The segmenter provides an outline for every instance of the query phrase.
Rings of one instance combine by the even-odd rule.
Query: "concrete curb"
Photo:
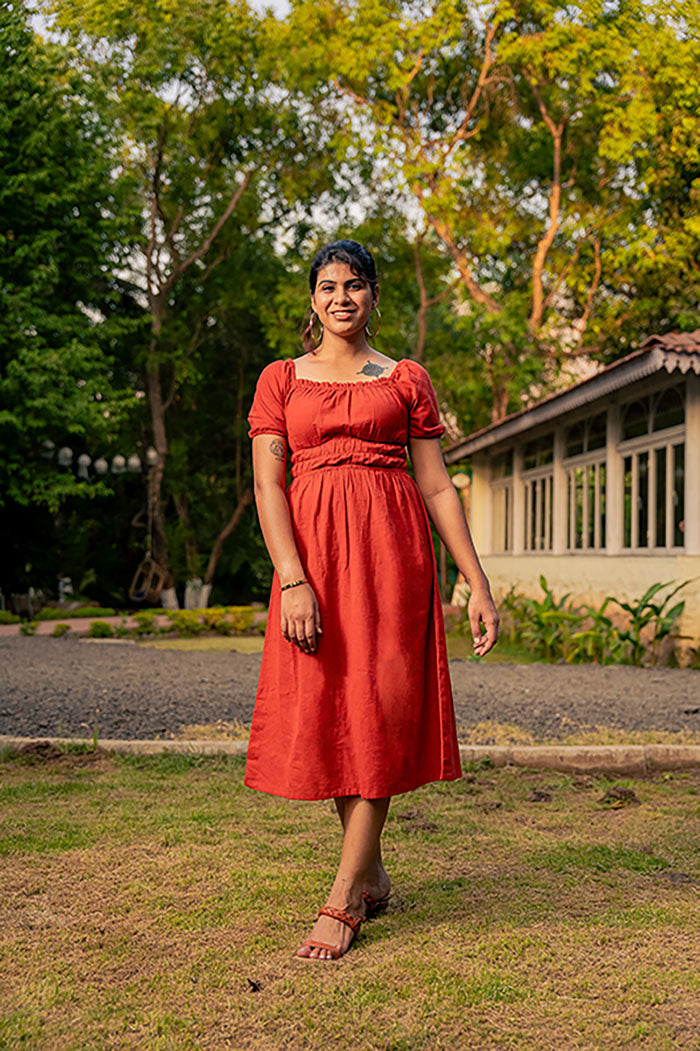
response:
[[[511,765],[533,769],[547,769],[569,772],[643,776],[666,770],[683,770],[700,768],[700,745],[681,745],[650,744],[642,745],[581,746],[575,745],[518,746],[460,745],[462,763],[476,762],[488,757],[496,768]],[[169,753],[206,756],[219,755],[246,756],[248,740],[233,741],[221,740],[138,740],[98,739],[98,748],[105,751],[137,755],[155,755]],[[16,750],[41,742],[59,747],[79,744],[92,746],[93,738],[22,737],[0,734],[0,747]]]

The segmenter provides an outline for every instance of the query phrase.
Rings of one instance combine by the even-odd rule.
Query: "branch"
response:
[[[234,530],[238,524],[246,507],[253,502],[253,491],[248,487],[242,494],[234,511],[226,526],[222,529],[217,538],[212,549],[205,576],[205,584],[211,584],[220,555],[225,541]]]
[[[169,291],[180,277],[192,264],[200,259],[207,253],[213,242],[228,219],[235,209],[252,178],[254,172],[250,171],[245,173],[242,181],[233,194],[224,211],[214,225],[204,242],[181,263],[174,268],[164,287],[164,291]]]
[[[555,124],[548,112],[537,86],[534,75],[531,70],[525,70],[524,75],[533,92],[544,121],[552,136],[554,149],[552,185],[549,196],[549,226],[539,242],[533,261],[532,284],[532,309],[528,324],[530,332],[534,334],[542,324],[544,309],[544,301],[542,275],[548,252],[555,238],[558,229],[561,200],[561,144],[565,120]]]
[[[482,304],[493,314],[501,314],[501,306],[485,292],[474,278],[464,251],[457,245],[447,224],[436,216],[426,211],[427,220],[448,249],[459,271],[462,282],[474,300]],[[423,206],[423,193],[420,185],[414,184],[413,190]]]
[[[487,79],[487,75],[493,61],[492,57],[491,46],[496,30],[494,26],[489,25],[486,32],[484,57],[475,88],[467,105],[463,120],[455,132],[444,154],[443,164],[459,141],[466,140],[476,134],[479,129],[480,125],[471,131],[467,131],[468,125],[473,115]]]
[[[601,256],[600,250],[601,244],[600,235],[593,240],[594,252],[594,273],[592,282],[588,290],[587,298],[585,308],[580,320],[581,324],[576,350],[580,353],[583,343],[583,339],[592,308],[593,300],[599,284],[602,271]]]

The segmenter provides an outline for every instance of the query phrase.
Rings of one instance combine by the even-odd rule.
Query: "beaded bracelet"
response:
[[[300,578],[300,579],[290,582],[281,586],[282,591],[299,585],[308,582],[306,578]]]

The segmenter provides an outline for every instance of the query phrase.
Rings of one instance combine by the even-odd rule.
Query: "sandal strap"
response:
[[[366,904],[366,909],[372,911],[384,909],[388,906],[390,895],[388,895],[382,898],[375,899],[367,892],[363,892],[363,898]]]
[[[362,916],[352,916],[344,910],[329,905],[325,905],[318,911],[318,916],[324,915],[340,921],[351,929],[356,934],[363,920]]]

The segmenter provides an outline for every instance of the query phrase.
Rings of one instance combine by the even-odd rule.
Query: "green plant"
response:
[[[524,624],[520,632],[520,640],[529,646],[534,655],[545,660],[555,660],[564,656],[565,648],[574,626],[582,624],[583,618],[579,609],[566,605],[569,596],[569,592],[556,601],[552,591],[548,586],[544,575],[540,575],[539,583],[546,596],[542,601],[530,598],[524,599]]]
[[[153,633],[156,630],[155,625],[155,620],[156,612],[153,610],[138,610],[133,616],[136,626],[135,630],[138,635],[144,635]]]
[[[242,633],[251,629],[253,625],[254,615],[252,608],[247,606],[227,606],[226,611],[234,632]]]
[[[37,619],[42,621],[72,619],[90,617],[99,617],[112,616],[116,615],[115,609],[109,607],[89,606],[84,606],[69,610],[65,610],[53,607],[45,607],[41,609],[37,615]]]
[[[652,602],[653,598],[666,588],[672,587],[673,582],[655,583],[636,601],[626,602],[610,597],[605,601],[611,601],[629,614],[629,621],[627,627],[619,631],[619,637],[626,644],[629,663],[641,667],[648,654],[653,664],[658,660],[660,643],[668,636],[680,638],[672,634],[675,625],[685,606],[684,600],[678,602],[669,609],[667,607],[676,594],[691,581],[687,580],[672,589],[662,601]]]
[[[103,620],[96,620],[90,623],[88,634],[90,638],[113,638],[113,630],[111,626]]]
[[[207,625],[200,620],[200,614],[198,610],[167,610],[166,614],[171,625],[171,630],[177,632],[183,637],[193,637],[207,630]]]
[[[15,624],[20,622],[21,618],[7,610],[0,610],[0,624]]]
[[[33,620],[31,621],[23,621],[20,625],[20,634],[24,636],[35,636],[38,625],[38,620]]]
[[[610,599],[606,598],[599,610],[585,603],[580,610],[585,613],[585,619],[589,621],[588,625],[570,635],[565,644],[565,658],[568,663],[577,664],[591,661],[603,664],[623,663],[627,647],[617,627],[605,612]]]
[[[52,637],[60,638],[67,634],[70,630],[70,625],[63,623],[57,623],[54,627],[52,633]]]

